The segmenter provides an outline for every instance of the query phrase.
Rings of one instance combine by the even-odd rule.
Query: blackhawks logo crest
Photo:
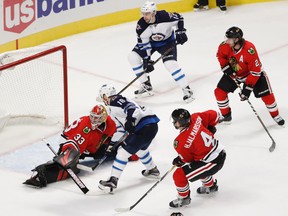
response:
[[[91,130],[87,125],[83,130],[84,135],[85,134],[88,134]]]
[[[255,54],[255,50],[253,48],[249,48],[248,51],[249,54],[254,55]]]
[[[175,139],[173,145],[175,149],[178,147],[178,141],[176,140]]]

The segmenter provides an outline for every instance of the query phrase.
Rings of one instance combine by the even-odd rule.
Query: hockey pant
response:
[[[177,61],[177,50],[176,46],[175,41],[174,41],[160,47],[154,47],[152,48],[151,55],[156,51],[162,55],[166,52],[165,51],[171,47],[175,48],[169,52],[166,56],[164,56],[162,60],[166,70],[169,72],[174,80],[182,89],[188,86],[188,83],[185,75],[179,65]],[[133,50],[130,54],[128,58],[130,64],[136,76],[139,76],[144,71],[142,62],[143,54],[140,50],[136,45]],[[148,81],[148,75],[149,74],[145,73],[139,79],[141,83]]]
[[[156,135],[158,131],[158,127],[157,123],[152,123],[154,124],[150,124],[146,125],[138,131],[128,136],[121,147],[119,147],[116,157],[113,163],[111,175],[116,177],[119,178],[126,166],[128,162],[128,158],[132,156],[130,155],[136,154],[139,158],[142,163],[146,168],[147,169],[151,169],[155,167],[155,165],[148,149],[152,141]]]
[[[257,98],[261,98],[270,114],[273,118],[279,114],[279,112],[277,104],[268,78],[265,73],[262,73],[262,74],[253,89],[254,96]],[[214,94],[216,98],[218,106],[222,115],[225,115],[232,111],[229,105],[229,99],[228,95],[229,93],[233,93],[238,87],[235,83],[230,76],[224,74],[221,78],[217,85],[217,88],[214,90]]]
[[[187,181],[193,182],[199,180],[200,180],[208,186],[208,185],[212,183],[213,185],[213,178],[212,176],[220,170],[221,170],[224,164],[226,157],[226,153],[223,149],[217,158],[212,161],[208,163],[207,163],[200,161],[196,161],[177,168],[174,173],[173,176],[174,183],[179,196],[182,197],[187,197],[190,193],[190,189],[189,182]],[[210,182],[206,181],[210,179]]]

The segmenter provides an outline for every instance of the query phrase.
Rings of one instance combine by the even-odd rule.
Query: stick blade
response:
[[[117,212],[127,212],[131,210],[131,208],[115,208],[114,210]]]
[[[276,147],[276,143],[274,142],[273,142],[269,149],[270,152],[273,152],[274,151]]]

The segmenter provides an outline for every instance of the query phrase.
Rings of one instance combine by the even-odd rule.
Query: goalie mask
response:
[[[90,113],[90,119],[92,127],[92,130],[94,130],[104,122],[106,122],[108,114],[107,113],[106,108],[102,105],[97,105],[93,107]]]
[[[178,129],[183,127],[184,128],[189,126],[190,122],[191,115],[190,115],[189,111],[185,110],[187,109],[183,109],[179,108],[181,109],[176,109],[172,112],[171,117],[172,122],[175,128]],[[175,124],[178,122],[178,125]]]

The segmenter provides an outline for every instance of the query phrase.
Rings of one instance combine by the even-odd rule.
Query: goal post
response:
[[[26,119],[24,123],[29,122],[41,121],[41,123],[46,122],[54,124],[62,124],[65,128],[68,124],[68,88],[67,65],[67,50],[65,45],[55,47],[47,46],[40,46],[23,49],[2,53],[0,55],[0,130],[2,125],[9,124],[9,122],[18,122],[18,119]]]

